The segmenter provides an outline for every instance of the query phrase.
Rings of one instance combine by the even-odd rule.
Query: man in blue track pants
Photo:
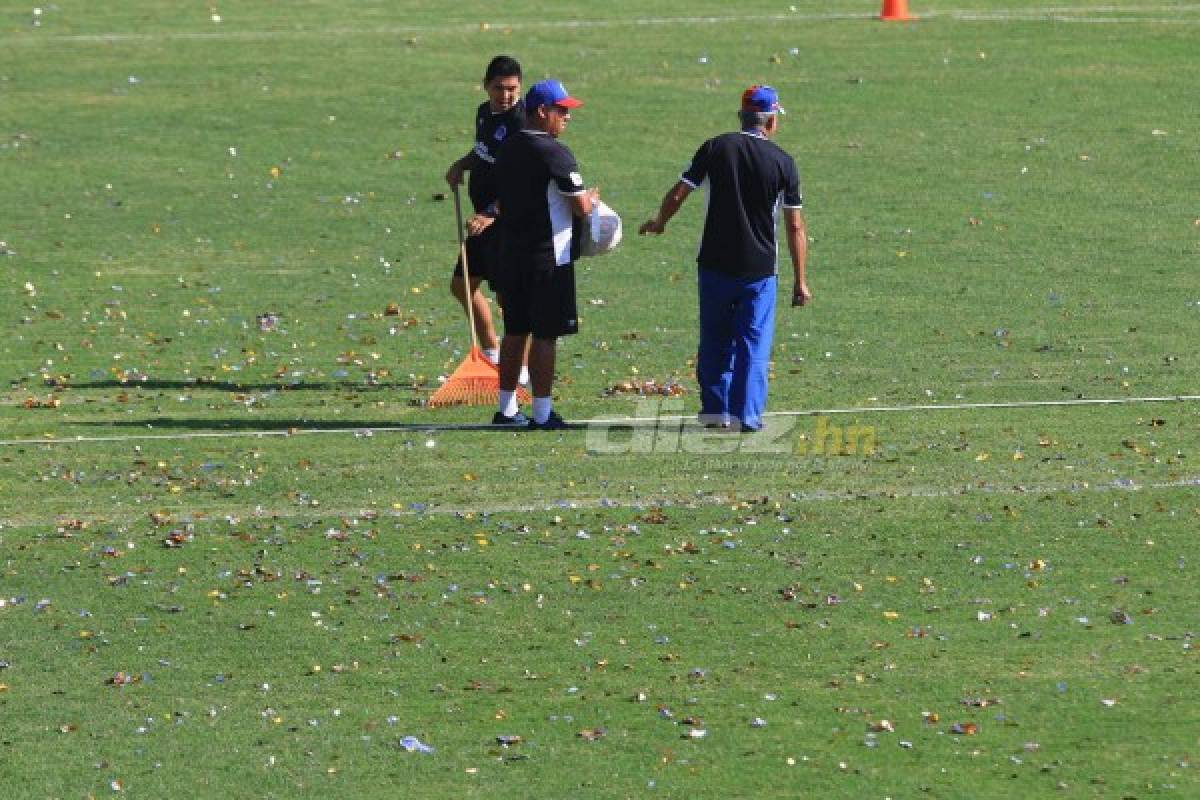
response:
[[[709,426],[756,432],[762,427],[768,392],[769,361],[774,329],[778,251],[775,223],[782,210],[793,271],[792,307],[805,305],[813,297],[806,282],[807,237],[802,212],[803,200],[795,161],[771,139],[779,129],[779,115],[784,113],[774,89],[756,84],[743,93],[739,115],[741,130],[713,137],[702,144],[676,184],[665,194],[658,213],[639,228],[640,234],[661,234],[692,191],[703,186],[707,194],[706,213],[698,259],[700,336],[696,372],[701,391],[700,421]]]

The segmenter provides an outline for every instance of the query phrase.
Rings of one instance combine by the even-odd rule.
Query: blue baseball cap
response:
[[[534,84],[528,91],[525,97],[525,107],[531,110],[542,106],[555,105],[570,109],[583,105],[581,101],[571,96],[560,81],[553,79],[547,79]]]
[[[745,112],[770,113],[776,113],[787,114],[781,105],[780,107],[778,95],[775,89],[766,85],[755,85],[748,88],[743,92],[741,102],[741,110]]]

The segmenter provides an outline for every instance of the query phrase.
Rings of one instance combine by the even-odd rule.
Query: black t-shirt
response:
[[[776,219],[780,208],[802,208],[803,201],[797,168],[791,156],[764,136],[749,130],[719,135],[703,143],[680,179],[694,189],[703,186],[707,192],[706,215],[697,263],[700,267],[744,278],[765,277],[776,273],[778,250],[776,235]]]
[[[524,122],[524,101],[519,101],[515,106],[505,112],[493,112],[488,102],[482,103],[477,110],[475,142],[473,152],[478,161],[470,171],[468,190],[475,212],[484,211],[497,197],[494,167],[497,154],[504,140],[510,135],[522,129]]]
[[[495,170],[499,199],[502,252],[506,259],[553,257],[553,264],[564,265],[575,261],[579,256],[581,221],[574,216],[571,197],[583,194],[586,190],[574,157],[570,150],[549,134],[526,129],[508,137],[500,151]]]

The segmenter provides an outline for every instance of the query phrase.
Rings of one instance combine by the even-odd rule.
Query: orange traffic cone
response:
[[[886,21],[911,21],[918,18],[909,14],[907,0],[883,0],[882,10],[880,15],[880,19]]]

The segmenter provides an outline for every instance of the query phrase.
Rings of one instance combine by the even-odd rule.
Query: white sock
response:
[[[486,348],[481,352],[494,364],[498,364],[499,358],[499,348]]]
[[[498,391],[498,409],[500,413],[507,417],[511,417],[519,411],[519,404],[515,390],[513,391],[506,391],[502,389]]]
[[[532,401],[532,410],[534,421],[540,424],[545,423],[549,418],[552,408],[552,397],[534,397]]]
[[[519,375],[519,385],[528,386],[530,382],[530,374],[527,365],[522,365]]]

